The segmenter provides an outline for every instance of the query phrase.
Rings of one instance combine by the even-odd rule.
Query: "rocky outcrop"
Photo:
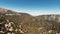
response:
[[[19,27],[15,27],[17,26],[13,23],[15,22],[12,22],[7,19],[4,18],[6,17],[0,16],[0,33],[3,34],[17,34],[18,32],[22,34],[23,33],[24,33],[21,29],[21,24]],[[2,20],[2,21],[1,22],[1,20]],[[17,28],[18,28],[18,29],[17,30]]]

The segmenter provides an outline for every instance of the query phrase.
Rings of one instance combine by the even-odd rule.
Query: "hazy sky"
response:
[[[60,12],[60,0],[0,0],[0,7],[3,8],[9,9],[19,12],[25,12],[30,14],[35,15],[48,14],[59,14]]]

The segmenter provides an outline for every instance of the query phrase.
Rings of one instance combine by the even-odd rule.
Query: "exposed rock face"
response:
[[[19,13],[9,10],[8,10],[5,12],[6,9],[1,9],[0,7],[0,13],[3,13],[1,14],[0,15],[0,34],[60,34],[60,15],[44,15],[36,16],[32,16],[26,13]]]
[[[0,8],[0,13],[3,13],[7,12],[7,9]]]

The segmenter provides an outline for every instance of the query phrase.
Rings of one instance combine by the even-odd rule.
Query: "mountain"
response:
[[[60,15],[52,15],[54,14],[48,15],[43,15],[37,16],[33,16],[27,13],[20,13],[10,10],[6,9],[2,8],[4,9],[0,8],[0,34],[10,34],[8,33],[13,34],[60,34]]]
[[[35,17],[46,19],[44,20],[55,21],[60,22],[60,15],[58,14],[54,15],[54,14],[50,15],[43,15],[37,16]]]

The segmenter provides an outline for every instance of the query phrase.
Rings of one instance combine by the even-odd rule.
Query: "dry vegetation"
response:
[[[20,15],[14,15],[12,16],[12,15],[5,15],[5,14],[18,14],[9,10],[10,11],[4,14],[0,14],[0,23],[4,22],[5,23],[9,21],[10,24],[12,21],[13,23],[11,27],[13,27],[13,31],[9,31],[9,33],[11,33],[11,34],[14,33],[14,34],[60,34],[60,22],[58,22],[56,20],[48,20],[48,19],[44,19],[43,16],[42,17],[40,16],[39,17],[35,17],[25,13],[19,13]],[[5,28],[3,30],[5,30],[5,31],[2,32],[4,32],[7,31],[8,32],[7,30],[5,30]],[[3,23],[2,25],[4,25]],[[6,21],[6,22],[3,21]],[[7,21],[7,20],[9,20]],[[0,27],[1,28],[1,26]],[[13,32],[11,33],[11,32]],[[1,29],[0,29],[1,30]],[[3,34],[4,34],[4,33]],[[6,33],[7,34],[7,33]]]

